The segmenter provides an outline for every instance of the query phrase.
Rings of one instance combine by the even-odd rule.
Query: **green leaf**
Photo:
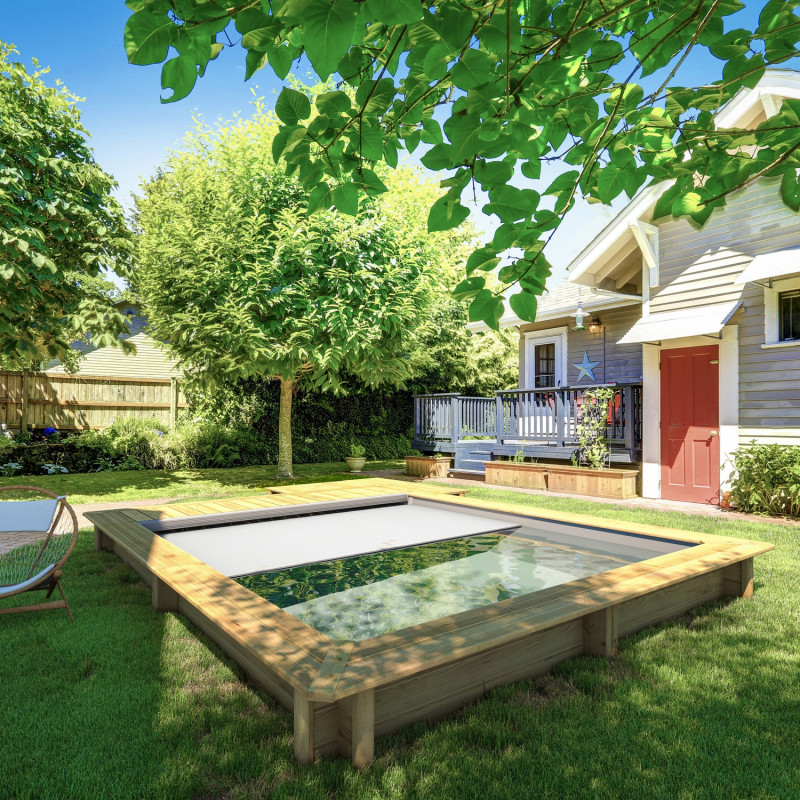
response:
[[[428,232],[443,231],[458,227],[463,222],[469,217],[469,210],[461,204],[458,198],[452,196],[448,193],[435,202],[430,210],[428,218]]]
[[[410,24],[422,18],[423,11],[422,6],[419,0],[367,0],[367,7],[375,19],[389,26]]]
[[[423,165],[429,169],[437,171],[451,168],[456,165],[453,162],[453,149],[452,145],[446,144],[437,144],[432,148],[420,159]]]
[[[780,191],[781,196],[785,204],[794,211],[800,211],[800,182],[794,168],[789,171],[785,172],[781,180]]]
[[[303,43],[306,54],[318,75],[324,80],[334,73],[339,63],[354,42],[357,7],[351,0],[311,0],[304,9],[302,17],[303,27]]]
[[[276,36],[281,31],[281,26],[277,21],[271,20],[269,25],[252,30],[244,34],[241,41],[241,45],[248,50],[256,48],[264,48],[265,46],[274,44]]]
[[[175,24],[164,13],[156,14],[142,9],[133,14],[126,23],[124,41],[129,63],[140,65],[159,63],[165,60],[168,55],[171,31]]]
[[[453,67],[451,71],[451,78],[454,84],[460,89],[467,90],[486,85],[494,76],[493,69],[495,60],[484,50],[469,49],[464,55]]]
[[[470,322],[484,321],[492,330],[499,330],[499,320],[504,311],[504,305],[501,299],[492,293],[490,290],[482,289],[476,294],[469,307],[468,316]]]
[[[288,125],[295,125],[301,120],[307,119],[311,114],[311,106],[309,98],[304,94],[288,87],[284,87],[278,97],[275,107],[275,113],[281,121]]]
[[[535,320],[537,310],[538,300],[536,295],[528,291],[524,291],[514,294],[509,297],[509,305],[519,319],[531,322]]]
[[[477,275],[463,280],[453,288],[451,293],[454,299],[460,301],[469,299],[475,296],[476,293],[485,287],[486,279]]]
[[[315,103],[319,112],[328,116],[333,117],[343,113],[347,113],[352,109],[350,98],[345,92],[339,91],[331,91],[317,96]]]
[[[322,183],[317,186],[309,193],[308,212],[312,214],[319,210],[330,208],[332,204],[332,192],[327,184]]]
[[[359,195],[357,187],[351,183],[336,186],[332,192],[333,203],[338,211],[353,216],[357,216],[358,212],[359,202],[358,204]]]
[[[378,81],[368,80],[362,82],[356,93],[356,104],[362,108],[365,114],[383,114],[394,99],[396,91],[394,83],[391,78],[383,78]]]
[[[262,52],[251,50],[246,54],[246,63],[245,80],[249,80],[253,74],[268,64],[268,56],[266,52]]]
[[[354,175],[354,180],[362,187],[366,194],[372,196],[389,191],[386,185],[381,181],[372,169],[362,168],[358,174]]]
[[[490,247],[483,247],[474,251],[469,257],[466,264],[466,273],[469,275],[476,271],[493,271],[498,264],[500,260],[497,256],[496,251]]]
[[[161,103],[168,103],[177,101],[189,95],[192,90],[197,79],[197,69],[194,60],[183,55],[167,60],[162,69],[161,85],[163,89],[172,89],[173,93],[167,98],[161,97]]]

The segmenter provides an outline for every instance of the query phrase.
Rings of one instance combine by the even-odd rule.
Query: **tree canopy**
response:
[[[143,186],[143,196],[137,199],[137,268],[132,279],[156,335],[166,340],[187,371],[204,382],[261,376],[279,379],[282,385],[280,472],[291,473],[290,403],[293,391],[300,380],[309,388],[337,391],[350,379],[367,386],[398,386],[414,374],[420,336],[426,325],[426,309],[435,301],[441,282],[441,262],[455,261],[462,235],[427,235],[423,217],[432,188],[416,181],[408,171],[397,172],[395,189],[362,203],[355,218],[331,210],[308,215],[305,188],[273,161],[272,151],[278,128],[273,116],[258,110],[254,117],[210,130],[202,127],[187,136],[183,149],[172,154],[164,171]]]
[[[33,363],[54,358],[70,359],[70,341],[89,335],[95,345],[119,344],[117,336],[127,330],[124,318],[116,310],[102,275],[110,265],[124,275],[129,249],[129,235],[120,206],[110,193],[115,183],[94,161],[75,101],[64,86],[48,87],[41,79],[46,70],[27,71],[22,64],[12,61],[15,51],[0,42],[0,264],[0,362],[8,367],[28,367]]]
[[[307,97],[286,86],[274,109],[283,124],[274,148],[309,194],[310,210],[333,207],[350,214],[358,194],[380,192],[373,168],[377,161],[396,166],[399,151],[428,146],[421,162],[433,171],[445,171],[444,192],[429,209],[429,230],[450,230],[469,216],[463,195],[479,187],[489,200],[482,209],[500,223],[492,239],[471,254],[456,296],[471,300],[470,316],[496,327],[503,308],[502,293],[512,287],[511,307],[523,319],[532,319],[549,270],[544,248],[578,197],[607,204],[624,194],[631,198],[644,183],[672,181],[656,206],[657,217],[670,214],[702,224],[731,192],[760,176],[780,177],[783,200],[799,210],[800,100],[785,100],[778,113],[754,130],[716,129],[715,113],[743,87],[754,87],[768,66],[782,64],[798,54],[800,0],[763,0],[754,28],[736,27],[727,19],[745,7],[739,0],[664,1],[640,0],[518,0],[244,0],[231,6],[214,0],[126,0],[132,12],[125,29],[125,44],[131,64],[162,63],[162,87],[172,93],[163,102],[185,98],[226,44],[243,50],[247,78],[268,65],[283,80],[305,54],[322,80],[334,75],[355,92],[355,99],[335,88],[316,97],[314,115]],[[700,86],[679,85],[680,68],[695,49],[705,51],[718,65],[721,78]],[[528,189],[522,178],[535,183],[549,161],[567,167],[556,179]],[[510,258],[499,270],[500,285],[491,289],[485,277]]]

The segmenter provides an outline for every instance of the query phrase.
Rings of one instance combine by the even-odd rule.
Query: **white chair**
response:
[[[75,513],[64,497],[36,487],[12,486],[0,488],[0,600],[30,591],[46,590],[45,602],[0,608],[0,614],[56,608],[65,608],[73,621],[72,613],[61,585],[62,568],[73,549],[77,539],[78,525]],[[56,587],[62,599],[48,600]]]

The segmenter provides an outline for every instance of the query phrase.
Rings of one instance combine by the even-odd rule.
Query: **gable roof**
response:
[[[671,186],[673,182],[665,181],[653,186],[644,187],[568,266],[568,280],[588,286],[595,285],[595,274],[607,272],[612,259],[630,255],[639,246],[633,230],[639,222],[649,223],[656,203],[661,194]],[[720,127],[747,127],[758,123],[760,116],[768,117],[779,110],[780,98],[800,98],[800,71],[784,69],[768,69],[755,88],[742,88],[718,113],[714,124]]]

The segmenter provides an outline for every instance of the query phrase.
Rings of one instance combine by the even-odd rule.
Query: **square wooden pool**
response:
[[[154,608],[182,613],[225,650],[254,682],[294,712],[295,755],[302,763],[339,752],[361,767],[372,759],[374,738],[419,720],[441,718],[493,687],[545,672],[561,661],[585,654],[611,656],[620,638],[716,598],[753,594],[753,557],[772,549],[771,545],[717,536],[538,511],[521,514],[518,507],[484,502],[398,482],[365,480],[286,489],[254,498],[91,513],[97,549],[110,549],[134,568],[151,587]]]

